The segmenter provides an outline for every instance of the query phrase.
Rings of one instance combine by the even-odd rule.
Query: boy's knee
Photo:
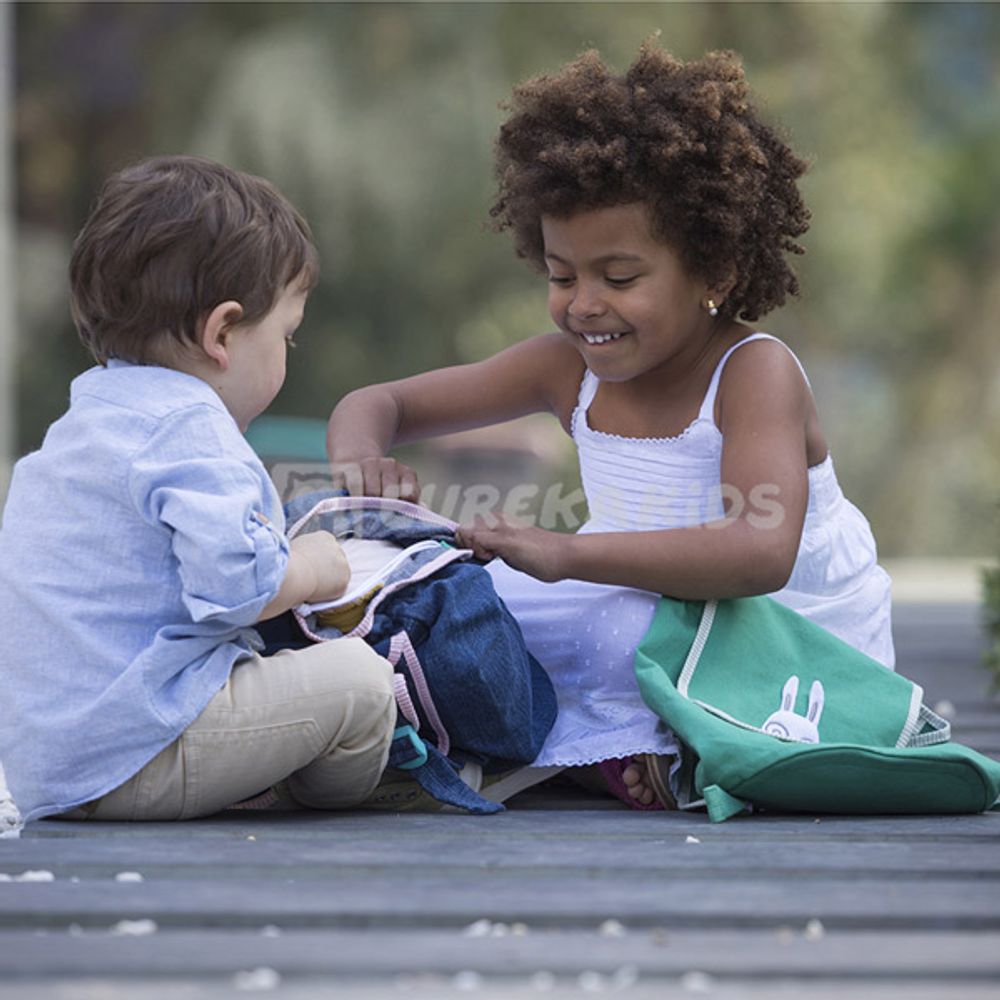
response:
[[[329,669],[343,686],[358,691],[368,691],[376,697],[394,698],[393,669],[390,663],[360,638],[343,638],[327,643]]]
[[[329,660],[324,664],[327,674],[337,682],[324,688],[323,697],[317,697],[313,707],[314,717],[320,725],[326,745],[310,765],[289,777],[289,787],[297,801],[312,808],[335,809],[351,807],[364,800],[372,791],[385,768],[396,724],[397,714],[391,665],[361,640],[343,639],[327,643]]]
[[[342,738],[351,739],[348,733],[359,733],[394,729],[396,713],[392,666],[361,639],[343,638],[324,644],[324,700],[327,704]]]

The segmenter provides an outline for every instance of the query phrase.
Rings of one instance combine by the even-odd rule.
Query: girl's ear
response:
[[[239,302],[231,299],[215,306],[206,317],[200,331],[199,342],[206,355],[224,371],[229,367],[228,340],[232,328],[242,319],[243,309]]]
[[[725,302],[737,281],[737,275],[734,269],[721,281],[715,283],[708,292],[719,307]]]

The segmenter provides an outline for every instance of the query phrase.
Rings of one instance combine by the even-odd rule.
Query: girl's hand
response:
[[[354,461],[335,462],[331,466],[334,488],[347,488],[348,494],[356,496],[378,496],[415,502],[419,501],[420,488],[416,471],[390,457],[372,457]]]
[[[487,518],[477,518],[473,525],[460,527],[456,533],[456,544],[472,550],[477,558],[486,561],[498,557],[511,566],[544,582],[554,582],[563,578],[562,566],[564,553],[573,536],[553,532],[519,523],[500,515],[491,515]]]

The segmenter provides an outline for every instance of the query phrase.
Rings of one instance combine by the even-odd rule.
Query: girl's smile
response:
[[[627,335],[627,331],[613,333],[592,333],[582,332],[578,335],[583,338],[589,345],[594,346],[616,341]]]

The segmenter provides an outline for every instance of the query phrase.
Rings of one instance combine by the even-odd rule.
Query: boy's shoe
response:
[[[387,769],[375,792],[357,808],[393,811],[464,812],[459,808],[441,803],[426,791],[404,770]],[[561,766],[542,768],[523,767],[492,775],[483,775],[480,766],[469,761],[459,773],[460,779],[489,802],[501,803],[518,793],[549,778],[563,770]]]
[[[286,781],[282,781],[254,796],[228,806],[226,811],[235,810],[266,811],[295,811],[305,808],[293,798]]]
[[[365,801],[351,808],[370,810],[378,810],[398,812],[409,811],[433,812],[440,811],[462,812],[439,801],[427,792],[405,771],[390,768],[385,771],[377,787]],[[279,812],[303,810],[304,806],[297,802],[291,794],[286,781],[282,781],[256,795],[228,806],[227,810]],[[477,765],[468,766],[458,776],[477,792],[481,773]]]
[[[439,801],[426,791],[404,770],[390,769],[385,771],[377,787],[366,800],[354,808],[366,810],[401,812],[464,812],[458,808]],[[536,768],[524,767],[493,775],[484,776],[479,765],[469,761],[458,774],[461,780],[488,801],[501,803],[521,791],[551,777],[561,771],[563,767]],[[268,811],[296,811],[305,808],[292,797],[286,782],[282,781],[254,796],[229,806],[227,810]]]
[[[456,807],[441,802],[424,789],[406,770],[387,768],[375,789],[368,798],[358,805],[357,809],[399,812],[409,811],[430,812],[464,812]],[[474,791],[479,792],[482,785],[482,772],[478,765],[470,762],[465,765],[457,776]]]
[[[354,808],[358,809],[400,812],[409,811],[434,812],[443,810],[446,805],[436,799],[404,771],[390,768],[385,771],[379,783],[369,797]]]
[[[479,792],[484,799],[492,802],[503,803],[518,793],[549,779],[565,770],[561,764],[547,767],[537,767],[525,766],[509,771],[484,777]]]

